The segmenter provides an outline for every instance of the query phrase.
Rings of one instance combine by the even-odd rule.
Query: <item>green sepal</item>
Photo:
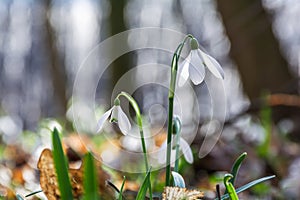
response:
[[[114,104],[115,106],[119,106],[120,104],[120,102],[119,98],[117,98],[114,100]]]
[[[191,49],[194,50],[199,48],[199,44],[196,38],[192,38],[190,43],[191,45]]]
[[[150,179],[151,167],[150,167],[147,173],[141,186],[139,190],[137,195],[136,200],[144,200],[146,198],[146,194],[148,189],[150,185]]]

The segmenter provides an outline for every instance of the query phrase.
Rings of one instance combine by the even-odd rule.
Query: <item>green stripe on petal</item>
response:
[[[119,106],[113,106],[112,113],[110,119],[111,124],[113,122],[117,123],[118,121],[118,107],[121,107]]]

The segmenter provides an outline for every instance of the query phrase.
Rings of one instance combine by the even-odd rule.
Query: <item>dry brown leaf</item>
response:
[[[77,133],[71,133],[73,134],[69,134],[68,137],[63,138],[63,144],[64,144],[66,149],[70,148],[80,155],[85,155],[88,151],[87,147],[86,149],[86,144],[92,145],[91,144],[91,142],[89,138],[82,134],[80,135]]]
[[[60,192],[58,186],[57,177],[55,171],[54,163],[52,153],[53,152],[49,149],[44,149],[39,159],[38,164],[37,166],[40,171],[40,184],[43,191],[49,200],[53,200],[60,199]],[[69,169],[69,175],[73,192],[73,195],[75,199],[80,197],[83,193],[83,165],[78,169]],[[97,161],[96,162],[97,168],[98,170],[98,174],[99,188],[102,193],[105,189],[105,182],[109,177],[109,176],[106,172],[101,169],[101,163]]]
[[[189,190],[185,188],[173,187],[165,187],[164,189],[163,196],[163,200],[196,200],[201,198],[205,195],[202,194],[204,193],[197,190]]]

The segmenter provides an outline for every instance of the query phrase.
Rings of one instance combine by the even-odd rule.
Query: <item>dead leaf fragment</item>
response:
[[[40,184],[43,191],[49,200],[53,200],[60,199],[60,193],[53,159],[52,151],[49,149],[44,149],[39,159],[37,167],[40,171]],[[76,200],[77,199],[83,194],[83,174],[84,168],[82,164],[79,169],[69,169],[69,175],[72,188],[73,196]],[[101,169],[101,163],[97,161],[96,160],[96,164],[98,171],[99,187],[100,191],[104,191],[105,187],[105,182],[109,177],[109,176],[106,172]]]
[[[201,198],[205,195],[202,194],[204,193],[197,190],[189,190],[185,188],[173,187],[165,187],[164,189],[163,196],[163,200],[196,200]]]

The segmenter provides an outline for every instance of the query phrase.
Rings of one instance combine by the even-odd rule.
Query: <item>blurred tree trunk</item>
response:
[[[49,58],[49,65],[48,63],[49,70],[51,77],[53,89],[53,97],[55,104],[56,109],[55,110],[57,115],[60,116],[65,116],[65,115],[67,108],[66,85],[66,76],[65,67],[58,51],[56,44],[56,39],[55,32],[50,22],[49,15],[51,11],[51,0],[46,0],[45,3],[45,10],[44,14],[45,26],[45,45],[47,49]]]
[[[122,1],[116,0],[110,0],[111,6],[110,24],[111,36],[117,34],[126,30],[126,28],[124,20],[124,9],[126,5],[127,0],[120,0]],[[112,89],[117,82],[120,78],[130,67],[130,57],[128,54],[122,56],[115,60],[112,64],[112,79],[110,91],[112,91]],[[118,48],[118,44],[114,44],[114,48]],[[112,52],[110,53],[115,53],[113,52]]]
[[[262,6],[261,0],[225,0],[218,0],[218,9],[221,14],[227,34],[231,42],[231,56],[237,65],[243,84],[244,90],[251,100],[255,99],[261,95],[262,91],[266,91],[275,92],[280,90],[292,77],[288,69],[288,64],[281,54],[278,42],[273,33],[271,23],[267,14]]]

